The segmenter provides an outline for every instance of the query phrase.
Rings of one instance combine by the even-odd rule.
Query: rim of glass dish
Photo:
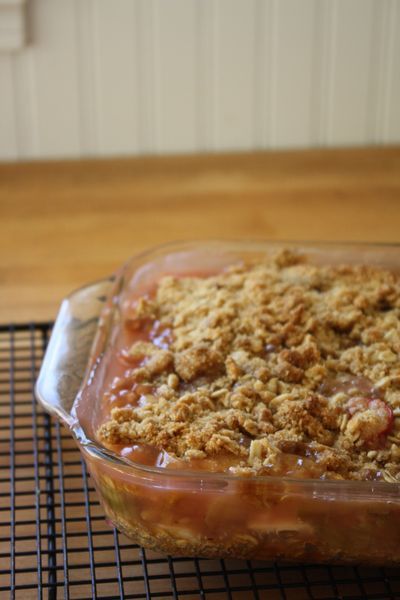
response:
[[[130,468],[154,475],[186,479],[206,480],[222,480],[277,484],[287,484],[293,486],[313,488],[321,487],[327,491],[331,488],[336,491],[340,488],[349,487],[354,491],[368,493],[368,491],[388,493],[393,496],[400,491],[400,483],[394,483],[378,480],[340,480],[301,478],[282,476],[256,475],[244,476],[222,471],[218,472],[186,470],[180,469],[166,469],[162,467],[150,466],[128,460],[103,446],[98,442],[87,437],[80,425],[78,420],[68,426],[79,447],[92,454],[98,459],[102,459],[126,470]],[[233,239],[201,238],[186,240],[176,240],[158,244],[131,256],[114,274],[81,287],[70,293],[66,298],[70,298],[76,293],[95,283],[107,280],[111,281],[123,273],[127,265],[134,261],[140,260],[160,251],[175,247],[189,246],[209,244],[249,244],[253,245],[262,244],[274,246],[286,244],[291,246],[320,247],[328,246],[345,247],[365,247],[400,248],[400,242],[385,242],[318,240],[285,240],[279,239],[269,240],[263,239],[245,238]]]

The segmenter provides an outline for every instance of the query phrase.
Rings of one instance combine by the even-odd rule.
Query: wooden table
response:
[[[170,240],[197,238],[239,238],[391,241],[400,242],[400,147],[389,148],[306,151],[107,160],[90,160],[0,165],[0,313],[2,322],[50,319],[54,317],[61,298],[81,284],[107,275],[130,255],[149,246]]]

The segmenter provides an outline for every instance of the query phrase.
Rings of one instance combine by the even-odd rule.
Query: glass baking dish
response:
[[[175,555],[272,559],[302,561],[391,565],[400,563],[400,484],[381,481],[336,481],[265,476],[241,477],[226,473],[172,470],[130,462],[96,442],[95,433],[101,410],[99,400],[120,327],[122,305],[126,300],[142,296],[163,274],[210,274],[241,260],[261,258],[283,248],[294,248],[304,254],[311,264],[336,264],[340,263],[377,265],[399,271],[399,246],[362,244],[203,241],[176,243],[158,247],[132,258],[112,277],[80,289],[64,300],[57,318],[36,386],[37,397],[46,410],[55,415],[69,428],[86,462],[108,519],[121,531],[145,547]]]

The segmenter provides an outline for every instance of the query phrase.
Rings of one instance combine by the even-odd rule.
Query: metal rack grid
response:
[[[316,599],[400,599],[400,569],[333,567],[314,565],[282,565],[252,561],[216,560],[165,557],[142,549],[107,525],[81,458],[68,433],[39,408],[35,401],[33,387],[51,328],[49,322],[15,326],[9,325],[0,326],[0,598],[101,599],[127,598],[132,599],[173,598],[289,600]]]

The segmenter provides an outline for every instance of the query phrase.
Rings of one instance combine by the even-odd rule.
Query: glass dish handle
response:
[[[81,386],[88,363],[100,315],[112,287],[113,277],[86,286],[74,292],[62,302],[50,339],[35,387],[36,397],[45,410],[61,419],[68,427],[74,423],[70,412],[76,396]]]

